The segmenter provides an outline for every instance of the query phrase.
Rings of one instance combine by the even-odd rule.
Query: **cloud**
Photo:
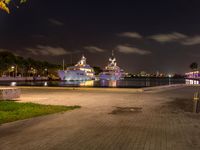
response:
[[[151,39],[157,42],[162,43],[166,43],[175,42],[182,45],[193,46],[191,45],[196,45],[200,44],[200,35],[191,36],[183,34],[184,33],[175,32],[163,34],[162,33],[160,34],[151,35],[147,37],[143,37],[143,36],[136,32],[125,32],[118,34],[118,35],[122,37],[135,38],[139,39],[143,38],[147,39],[145,38]]]
[[[105,50],[95,46],[86,46],[88,47],[83,47],[90,52],[94,53],[99,52],[104,52]]]
[[[186,41],[182,41],[181,44],[186,45],[196,45],[200,44],[200,36],[193,36],[195,37],[190,37],[186,39],[184,40]]]
[[[149,36],[149,38],[158,42],[162,43],[169,42],[173,42],[186,39],[187,37],[188,36],[181,33],[175,32],[172,33],[166,34],[160,34]]]
[[[0,52],[5,52],[10,50],[4,49],[0,49]]]
[[[9,52],[17,56],[19,56],[15,51],[7,49],[0,49],[0,52]]]
[[[58,26],[63,26],[64,24],[64,23],[58,20],[51,18],[48,20],[51,24]]]
[[[57,56],[69,54],[71,52],[66,51],[64,48],[60,47],[53,47],[49,46],[37,45],[36,48],[26,48],[27,51],[33,55],[37,55],[50,56]]]
[[[124,32],[119,34],[118,35],[122,37],[133,38],[141,39],[142,37],[143,36],[136,32]]]
[[[200,44],[200,35],[190,36],[180,33],[176,32],[172,33],[166,34],[160,34],[149,36],[149,38],[161,43],[174,42],[176,42],[182,45],[193,46],[191,45],[196,45]]]
[[[134,53],[132,54],[146,55],[151,54],[151,52],[146,50],[141,49],[133,47],[122,45],[118,45],[116,49],[120,52],[122,53],[129,54]]]

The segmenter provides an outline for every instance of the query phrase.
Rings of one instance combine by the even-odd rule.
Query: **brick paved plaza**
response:
[[[83,107],[77,110],[29,119],[1,125],[0,128],[0,149],[5,150],[37,150],[41,149],[76,150],[129,150],[200,150],[200,114],[194,114],[191,112],[192,108],[192,102],[193,92],[200,91],[200,87],[189,87],[175,87],[164,91],[160,90],[135,93],[130,88],[122,92],[111,90],[95,90],[77,90],[55,89],[26,88],[22,89],[22,94],[20,101],[24,102],[28,101],[45,104],[64,105],[79,105]]]

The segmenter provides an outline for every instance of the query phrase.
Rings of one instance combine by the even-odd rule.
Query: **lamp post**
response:
[[[11,66],[11,67],[13,74],[13,78],[15,75],[15,66]]]
[[[169,86],[171,84],[171,80],[172,76],[171,74],[168,75],[169,81]]]
[[[17,78],[18,70],[18,66],[16,64],[15,75]]]
[[[49,69],[45,68],[45,73],[47,77],[48,75],[48,70]]]
[[[63,58],[63,72],[65,69],[65,62]]]

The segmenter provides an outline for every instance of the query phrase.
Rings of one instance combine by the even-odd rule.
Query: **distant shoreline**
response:
[[[49,81],[49,78],[47,77],[35,77],[37,78],[31,77],[0,77],[0,82],[3,81],[11,82],[20,81],[24,82],[27,81]]]

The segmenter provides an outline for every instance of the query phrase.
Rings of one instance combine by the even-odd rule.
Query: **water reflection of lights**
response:
[[[80,86],[94,86],[94,81],[92,79],[91,81],[87,81],[83,82],[80,83]]]
[[[117,80],[100,80],[100,86],[105,87],[117,87]]]
[[[48,86],[48,82],[44,82],[44,86]]]
[[[17,82],[11,82],[10,86],[16,86],[17,84]]]
[[[145,84],[146,87],[149,87],[150,86],[150,82],[149,78],[147,78]]]
[[[199,83],[199,81],[198,80],[194,80],[186,79],[186,84],[191,85],[198,85]]]
[[[111,87],[117,87],[117,81],[115,80],[111,80],[107,83],[109,83],[108,86]]]

